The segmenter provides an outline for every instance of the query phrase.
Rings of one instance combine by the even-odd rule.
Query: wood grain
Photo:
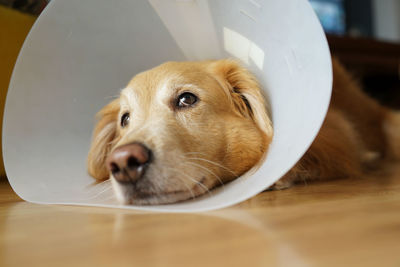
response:
[[[302,185],[283,191],[265,192],[234,207],[214,212],[191,214],[160,214],[136,212],[119,209],[37,205],[21,201],[6,183],[0,184],[0,266],[7,266],[250,266],[400,266],[400,166],[390,166],[385,174],[379,173],[360,179],[339,180]]]

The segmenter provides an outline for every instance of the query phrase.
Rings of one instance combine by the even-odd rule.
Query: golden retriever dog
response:
[[[103,108],[99,113],[88,158],[88,171],[98,181],[111,179],[117,198],[123,203],[140,205],[173,203],[197,197],[240,176],[257,164],[266,153],[273,136],[273,128],[260,87],[253,75],[234,60],[220,60],[199,62],[169,62],[135,76],[116,99]],[[381,106],[362,92],[357,84],[334,58],[333,63],[334,78],[333,91],[330,108],[319,134],[305,155],[286,175],[273,185],[271,189],[284,189],[299,181],[358,176],[381,160],[399,157],[400,148],[399,144],[400,116]]]
[[[265,106],[265,102],[256,79],[244,68],[232,60],[198,62],[169,62],[135,76],[121,92],[120,97],[110,103],[98,113],[99,120],[95,129],[88,160],[88,171],[97,180],[111,179],[117,197],[122,203],[143,205],[172,203],[189,199],[202,195],[217,186],[225,184],[246,172],[260,160],[267,150],[273,135],[272,125]]]

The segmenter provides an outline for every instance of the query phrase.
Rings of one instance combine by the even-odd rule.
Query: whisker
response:
[[[185,173],[183,171],[182,174],[195,183],[204,189],[206,193],[207,192],[210,195],[212,195],[211,192],[208,187],[201,182],[202,181],[198,181],[192,178],[192,177]]]
[[[97,186],[105,184],[111,183],[111,181],[112,180],[109,179],[105,180],[101,182],[96,183],[95,186]]]
[[[182,181],[185,186],[189,191],[191,194],[192,198],[195,198],[195,195],[193,191],[186,183],[184,179],[182,179],[179,175],[178,178]]]
[[[171,169],[175,171],[178,171],[180,175],[181,174],[182,174],[187,178],[196,184],[202,187],[205,191],[206,192],[211,195],[211,191],[201,182],[194,179],[193,178],[193,177],[189,175],[184,172],[180,172],[175,168],[169,167],[165,167],[163,168]]]
[[[202,158],[186,158],[188,159],[195,160],[199,160],[207,162],[214,165],[222,168],[226,170],[232,174],[233,174],[235,178],[236,178],[240,177],[234,172],[228,168],[216,162],[212,161]]]
[[[105,187],[109,185],[110,183],[111,185],[111,181],[112,180],[108,179],[107,180],[93,184],[91,184],[85,187],[85,188],[88,192],[93,191],[97,191],[97,188],[100,187]]]
[[[193,191],[187,184],[184,179],[183,179],[179,176],[177,176],[183,183],[187,189],[188,189],[192,196],[192,198],[195,198],[195,195]],[[178,171],[177,169],[169,167],[165,167],[174,171]],[[162,175],[164,179],[167,179],[163,173]]]
[[[110,187],[107,187],[103,189],[100,189],[102,190],[93,196],[87,198],[86,200],[91,200],[96,198],[112,189],[112,186],[108,186]]]
[[[182,154],[183,156],[196,154],[197,155],[204,155],[204,156],[207,154],[200,152],[187,152]]]
[[[211,174],[217,178],[217,179],[220,183],[223,188],[224,188],[224,184],[218,175],[217,175],[213,172],[207,168],[196,163],[189,161],[187,161],[187,165],[188,164],[199,167],[199,168],[203,169]]]

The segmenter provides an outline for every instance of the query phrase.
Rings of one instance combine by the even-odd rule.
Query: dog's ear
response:
[[[227,90],[231,98],[235,110],[243,116],[253,119],[259,128],[266,134],[268,138],[272,138],[273,132],[272,123],[267,111],[265,99],[260,89],[260,87],[255,77],[246,69],[240,65],[237,61],[229,59],[214,61],[211,64],[211,72],[216,75],[216,77],[221,85]]]
[[[88,156],[88,171],[90,175],[99,180],[104,180],[109,178],[109,174],[107,170],[105,162],[114,142],[115,142],[117,135],[118,116],[120,107],[119,100],[120,99],[116,99],[104,107],[97,115],[98,120],[93,134],[91,147]]]

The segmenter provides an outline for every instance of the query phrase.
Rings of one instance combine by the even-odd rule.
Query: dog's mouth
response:
[[[204,154],[200,152],[186,152],[176,149],[167,153],[161,153],[156,151],[144,143],[135,142],[116,147],[108,157],[106,162],[116,197],[120,203],[131,205],[151,205],[170,204],[197,198],[208,193],[217,186],[221,186],[238,176],[233,171],[213,159],[204,158],[198,155]]]
[[[140,186],[140,183],[136,182],[120,182],[111,177],[113,184],[114,190],[119,201],[126,205],[157,205],[177,203],[197,198],[207,192],[210,192],[211,188],[208,188],[205,184],[206,177],[204,177],[190,187],[186,185],[185,189],[171,190],[154,190],[152,185],[146,187]]]

